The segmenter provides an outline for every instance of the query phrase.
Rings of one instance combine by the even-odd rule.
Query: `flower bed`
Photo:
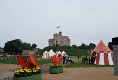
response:
[[[62,67],[62,65],[61,64],[57,64],[55,65],[53,64],[49,67],[54,68]]]
[[[37,74],[35,75],[23,77],[14,77],[13,80],[42,80],[42,75],[41,74]]]
[[[37,68],[33,68],[29,69],[31,68],[27,68],[16,70],[14,72],[14,79],[12,80],[36,80],[37,79],[42,80],[41,71],[41,70],[38,66]]]
[[[49,69],[49,71],[51,74],[55,74],[62,73],[63,72],[63,68],[61,64],[54,65],[52,64]]]

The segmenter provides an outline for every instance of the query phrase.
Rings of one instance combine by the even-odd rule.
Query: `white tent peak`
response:
[[[49,52],[53,52],[52,48]]]
[[[62,53],[65,53],[63,50]]]
[[[52,57],[54,54],[53,50],[51,49],[49,52],[49,56]]]
[[[59,50],[58,53],[61,53]]]
[[[44,52],[47,53],[47,51]]]

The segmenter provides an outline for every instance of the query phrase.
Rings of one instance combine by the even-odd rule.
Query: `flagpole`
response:
[[[61,31],[61,26],[60,28],[60,33]]]
[[[57,28],[60,28],[59,31],[60,29],[59,33],[60,31],[61,33],[61,28],[60,27],[59,25]]]

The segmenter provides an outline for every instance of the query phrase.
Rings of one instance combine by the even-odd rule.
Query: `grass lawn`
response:
[[[78,57],[76,56],[69,56],[71,59],[76,58]]]
[[[82,64],[82,62],[81,61],[77,61],[79,62],[75,62],[74,64],[68,64],[69,69],[70,68],[79,67],[113,67],[113,65],[100,65],[88,64]]]
[[[18,61],[16,60],[0,60],[0,63],[9,64],[13,64],[11,63],[15,64],[18,64]]]
[[[46,59],[48,60],[44,59],[42,60],[37,60],[39,65],[47,64],[48,63],[52,63],[52,59]]]
[[[17,60],[3,60],[1,61],[0,59],[0,63],[9,64],[19,64]],[[41,65],[49,63],[52,63],[52,59],[46,59],[48,60],[44,59],[42,60],[37,60],[38,64]]]

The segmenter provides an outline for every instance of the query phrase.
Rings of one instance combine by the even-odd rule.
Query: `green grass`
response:
[[[76,56],[69,56],[71,59],[76,58],[78,57]]]
[[[81,61],[77,61],[79,62],[75,62],[74,64],[68,64],[68,68],[72,68],[81,67],[113,67],[113,65],[98,65],[86,64],[82,64],[82,62]],[[52,63],[52,59],[46,59],[48,60],[44,59],[42,60],[37,60],[38,64],[41,65],[49,63]],[[13,64],[11,63],[15,64],[18,64],[18,61],[16,60],[2,60],[4,61],[0,61],[0,63],[9,64]],[[71,58],[77,58],[75,56],[71,56]]]
[[[18,61],[16,60],[0,60],[0,63],[9,64],[18,64]]]
[[[101,65],[89,64],[82,64],[82,62],[81,61],[77,61],[79,62],[75,62],[74,64],[68,64],[69,69],[70,68],[81,67],[113,67],[113,65]]]
[[[52,59],[46,59],[48,60],[44,59],[42,60],[37,60],[38,64],[41,65],[49,63],[52,63]],[[17,60],[2,60],[4,61],[0,61],[0,63],[9,64],[19,64]]]
[[[37,60],[39,65],[47,64],[48,63],[52,63],[52,59],[46,59],[48,60],[44,59],[42,60]]]

